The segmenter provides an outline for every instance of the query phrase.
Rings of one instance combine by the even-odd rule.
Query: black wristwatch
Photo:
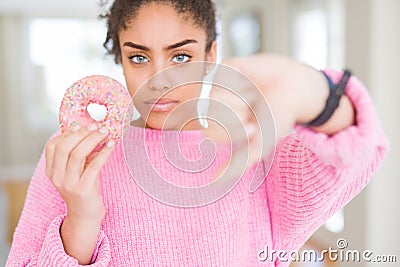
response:
[[[305,126],[312,127],[317,127],[322,125],[326,123],[331,117],[339,105],[340,99],[344,94],[349,80],[351,76],[351,71],[345,70],[339,83],[335,85],[329,76],[323,71],[321,71],[326,78],[329,84],[330,92],[325,108],[317,118],[308,123],[304,124]]]

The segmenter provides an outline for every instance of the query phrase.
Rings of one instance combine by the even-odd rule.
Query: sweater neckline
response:
[[[124,138],[133,139],[139,139],[149,141],[157,141],[170,142],[174,141],[185,142],[195,142],[200,141],[206,138],[205,134],[203,130],[184,130],[180,131],[176,130],[164,130],[147,128],[143,128],[135,126],[129,126]]]

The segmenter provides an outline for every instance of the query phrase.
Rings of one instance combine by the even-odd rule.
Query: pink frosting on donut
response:
[[[68,88],[61,103],[59,115],[60,127],[63,132],[77,125],[84,127],[92,123],[97,124],[98,128],[105,127],[109,130],[109,137],[99,145],[102,146],[111,139],[118,143],[122,137],[130,123],[130,114],[129,110],[131,99],[130,95],[127,89],[117,81],[107,76],[94,75],[82,79],[75,82],[72,86]],[[107,111],[105,119],[101,121],[94,120],[87,111],[87,108],[91,103],[105,106]]]

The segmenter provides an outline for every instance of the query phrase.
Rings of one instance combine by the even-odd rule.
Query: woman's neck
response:
[[[181,130],[186,131],[203,131],[206,138],[208,138],[212,140],[217,143],[225,142],[230,140],[229,136],[223,128],[216,123],[212,121],[208,121],[208,128],[203,128],[197,120],[190,123],[189,123]],[[131,126],[141,128],[155,129],[153,128],[148,126],[142,118],[139,118],[139,119],[131,122]],[[178,130],[176,129],[167,129],[170,130]]]

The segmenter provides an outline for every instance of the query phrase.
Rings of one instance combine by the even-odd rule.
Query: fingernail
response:
[[[105,135],[109,132],[108,131],[106,127],[101,127],[103,128],[100,128],[99,132],[104,135]]]
[[[79,125],[75,125],[71,130],[73,132],[74,132],[78,131],[81,127]]]
[[[114,145],[114,141],[112,140],[111,140],[107,142],[106,146],[109,148],[110,148]]]
[[[97,125],[95,124],[91,124],[86,128],[90,131],[95,131],[97,129]]]

